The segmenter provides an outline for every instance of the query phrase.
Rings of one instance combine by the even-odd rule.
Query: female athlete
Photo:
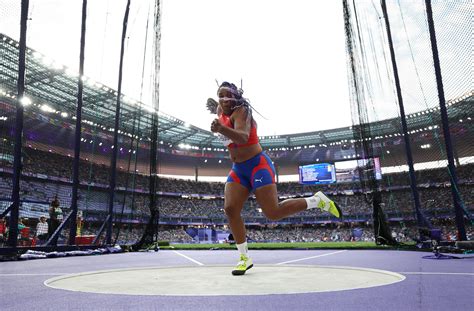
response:
[[[319,208],[332,214],[336,217],[341,218],[342,214],[338,206],[323,193],[319,192],[310,197],[305,198],[289,199],[279,202],[275,180],[275,170],[272,162],[259,143],[256,123],[252,116],[252,109],[247,101],[243,96],[243,91],[230,82],[223,82],[218,89],[218,103],[210,98],[207,102],[207,109],[218,116],[211,124],[211,131],[221,135],[224,143],[228,148],[233,165],[226,181],[224,199],[224,209],[241,258],[231,274],[236,275],[242,275],[254,265],[248,253],[248,248],[246,238],[246,231],[241,214],[243,207],[251,192],[254,192],[258,204],[267,218],[276,221],[307,209]]]

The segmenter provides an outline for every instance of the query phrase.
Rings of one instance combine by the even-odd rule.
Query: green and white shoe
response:
[[[240,257],[240,259],[237,265],[232,272],[233,275],[244,275],[246,271],[253,267],[253,263],[251,258],[243,254],[241,254]]]
[[[342,217],[342,212],[338,205],[333,201],[328,198],[323,192],[319,191],[314,196],[319,198],[320,199],[318,205],[320,209],[328,212],[335,216],[335,217],[340,218]]]

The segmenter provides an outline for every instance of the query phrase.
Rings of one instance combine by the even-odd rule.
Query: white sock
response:
[[[244,255],[248,256],[248,247],[247,242],[245,242],[241,244],[236,244],[239,252]]]
[[[318,205],[321,199],[318,196],[314,195],[313,196],[304,198],[306,201],[307,205],[307,209],[319,208],[318,207]]]

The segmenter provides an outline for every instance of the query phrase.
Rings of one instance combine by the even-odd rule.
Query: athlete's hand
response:
[[[221,128],[222,128],[222,124],[220,123],[219,118],[218,120],[217,118],[213,120],[211,124],[211,131],[217,133],[215,132],[220,132]]]
[[[207,109],[209,110],[211,114],[216,114],[217,112],[218,102],[212,98],[208,98],[206,104]]]

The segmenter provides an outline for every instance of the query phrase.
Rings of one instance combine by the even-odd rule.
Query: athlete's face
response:
[[[224,114],[228,115],[232,114],[232,107],[236,104],[236,100],[234,94],[229,90],[225,88],[221,88],[218,93],[219,101],[219,103],[222,109]]]

